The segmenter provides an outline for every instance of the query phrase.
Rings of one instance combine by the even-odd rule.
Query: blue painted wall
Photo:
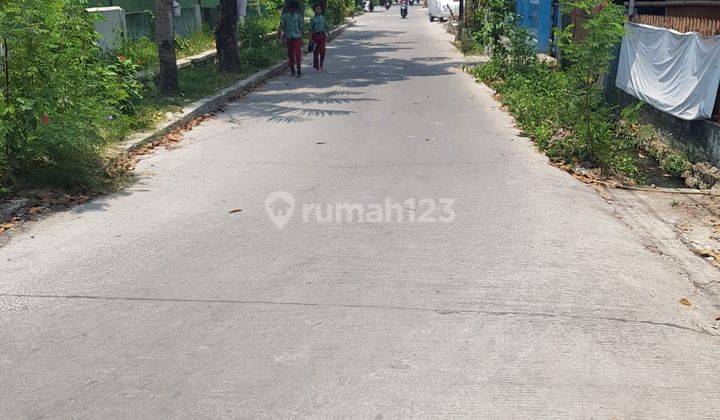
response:
[[[552,0],[517,0],[516,5],[516,11],[520,18],[520,24],[529,30],[536,42],[537,51],[543,53],[548,53],[550,49],[550,40],[553,26],[552,17]]]

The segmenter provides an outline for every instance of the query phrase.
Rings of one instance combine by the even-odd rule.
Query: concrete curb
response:
[[[185,106],[182,111],[169,114],[166,119],[157,125],[151,130],[134,134],[120,144],[120,150],[131,151],[160,138],[174,130],[183,126],[196,118],[201,117],[216,110],[222,105],[230,101],[247,90],[260,85],[273,78],[284,71],[288,67],[285,60],[267,69],[258,72],[222,90],[216,94],[202,99]],[[334,39],[346,29],[354,24],[354,20],[347,19],[346,23],[330,31],[330,40]]]

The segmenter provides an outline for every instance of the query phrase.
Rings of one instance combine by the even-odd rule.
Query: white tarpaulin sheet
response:
[[[639,24],[627,23],[626,33],[623,38],[616,82],[617,87],[660,110],[685,120],[707,119],[711,117],[720,81],[720,36],[704,37],[697,33],[682,33],[672,30]]]

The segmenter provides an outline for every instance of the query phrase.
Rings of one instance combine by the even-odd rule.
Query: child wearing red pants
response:
[[[314,43],[313,58],[313,66],[318,71],[322,71],[323,69],[326,52],[326,44],[328,37],[328,31],[329,27],[327,21],[322,13],[322,8],[320,4],[314,4],[314,11],[315,15],[310,19],[310,29],[312,42]]]
[[[288,59],[288,64],[291,70],[291,74],[301,77],[302,73],[301,69],[302,51],[302,36],[304,20],[302,16],[299,12],[299,5],[297,1],[293,0],[288,5],[287,9],[282,15],[279,28],[278,33],[282,35],[287,47]]]

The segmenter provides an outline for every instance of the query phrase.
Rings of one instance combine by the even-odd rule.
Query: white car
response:
[[[446,20],[451,17],[451,9],[454,16],[458,16],[459,10],[459,0],[428,0],[428,13],[429,19],[432,23],[435,19]]]

